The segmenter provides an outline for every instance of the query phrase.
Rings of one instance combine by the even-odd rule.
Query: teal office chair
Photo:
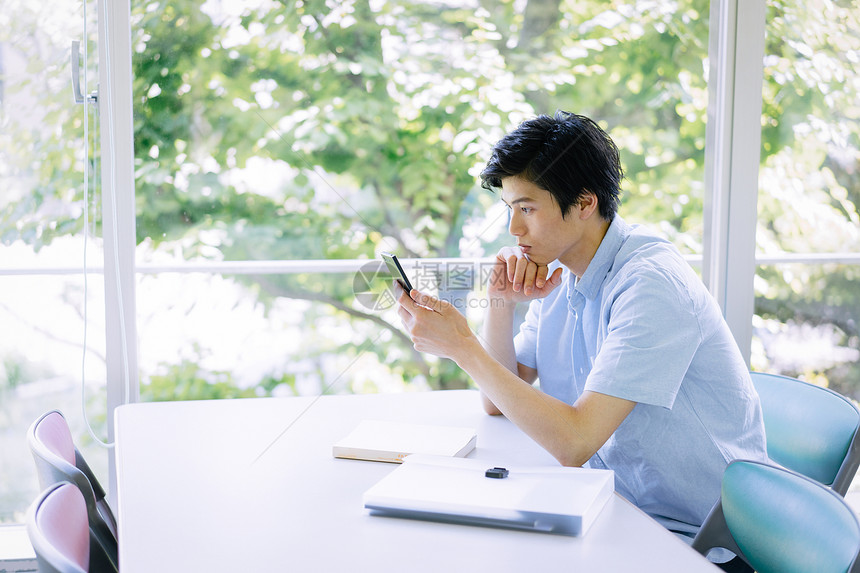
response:
[[[46,489],[33,503],[27,511],[27,533],[35,552],[40,573],[88,573],[90,544],[88,518],[85,500],[79,489],[69,482],[59,482]]]
[[[693,542],[692,547],[705,556],[711,548],[722,547],[733,552],[759,573],[860,573],[858,558],[860,551],[860,524],[853,512],[840,495],[816,481],[792,471],[763,463],[739,460],[729,464],[723,476],[720,499],[711,511]]]
[[[768,456],[773,462],[807,476],[827,486],[844,496],[860,465],[860,441],[857,436],[860,425],[860,412],[854,404],[836,392],[786,376],[751,372],[752,381],[760,397],[766,433]]]
[[[46,413],[37,419],[30,427],[27,434],[28,443],[34,459],[40,486],[43,490],[59,482],[70,482],[80,490],[85,500],[89,522],[90,538],[90,569],[92,573],[100,572],[113,573],[118,570],[118,545],[116,535],[116,520],[105,499],[105,493],[94,474],[74,444],[68,424],[62,414],[57,409]]]

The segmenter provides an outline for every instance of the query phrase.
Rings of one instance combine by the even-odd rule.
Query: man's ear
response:
[[[578,205],[579,211],[579,217],[582,219],[588,219],[596,213],[599,214],[598,201],[596,194],[587,190],[580,196]]]

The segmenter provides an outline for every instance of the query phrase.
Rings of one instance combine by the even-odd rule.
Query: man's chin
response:
[[[528,260],[540,266],[547,266],[549,262],[553,261],[547,261],[545,257],[544,257],[539,254],[528,253],[526,256]]]

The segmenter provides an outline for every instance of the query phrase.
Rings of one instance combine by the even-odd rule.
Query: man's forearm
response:
[[[516,303],[505,302],[500,299],[490,299],[482,331],[481,342],[488,354],[512,372],[518,375],[516,355],[513,340],[513,325]]]
[[[500,299],[490,299],[482,331],[481,340],[482,345],[489,355],[514,374],[518,374],[516,355],[513,340],[513,322],[516,303],[506,302]],[[502,413],[483,392],[481,394],[483,406],[486,412],[494,416]]]

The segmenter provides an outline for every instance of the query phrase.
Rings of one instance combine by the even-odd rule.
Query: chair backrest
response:
[[[27,532],[37,558],[40,573],[85,573],[89,571],[90,538],[87,511],[83,495],[75,485],[68,482],[60,482],[50,486],[30,506],[27,516]]]
[[[74,484],[81,492],[86,506],[92,540],[90,544],[91,556],[91,568],[110,571],[116,571],[118,567],[118,550],[116,534],[116,520],[105,499],[105,493],[94,474],[74,444],[69,427],[61,412],[54,410],[41,415],[30,427],[27,436],[28,443],[34,459],[40,486],[43,490],[56,483],[67,482]]]
[[[750,374],[761,400],[769,458],[778,464],[807,476],[831,488],[843,496],[848,489],[860,463],[860,441],[857,436],[860,425],[860,412],[854,404],[836,392],[790,377],[754,372]]]
[[[793,471],[759,462],[737,460],[728,465],[723,477],[720,500],[709,515],[693,542],[693,548],[705,555],[714,547],[723,547],[736,553],[758,573],[840,573],[860,571],[858,556],[860,552],[860,522],[840,495],[816,481]]]

